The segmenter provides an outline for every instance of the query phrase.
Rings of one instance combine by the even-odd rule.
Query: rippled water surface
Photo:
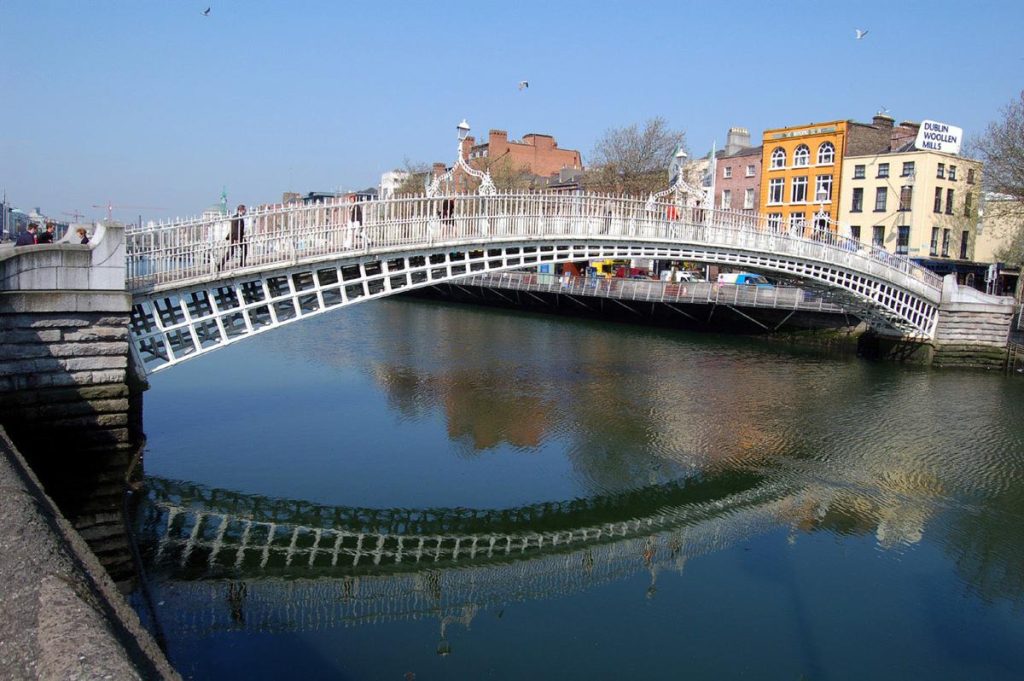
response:
[[[278,330],[156,375],[145,398],[147,492],[137,511],[138,538],[147,564],[151,609],[141,589],[133,596],[141,614],[166,639],[171,659],[186,678],[473,679],[766,678],[779,679],[1020,679],[1024,658],[1024,380],[994,374],[923,370],[797,351],[752,340],[400,300],[375,302]]]

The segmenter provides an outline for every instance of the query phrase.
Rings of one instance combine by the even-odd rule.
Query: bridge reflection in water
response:
[[[171,638],[200,636],[211,631],[269,632],[324,629],[397,619],[437,619],[441,630],[440,653],[445,653],[445,628],[456,622],[467,627],[478,612],[517,602],[563,596],[649,572],[648,598],[654,595],[659,571],[681,572],[689,558],[721,550],[780,527],[823,522],[841,492],[821,486],[799,488],[752,472],[726,472],[657,485],[613,495],[498,510],[340,508],[240,494],[150,477],[148,494],[138,514],[138,531],[150,572],[163,595],[177,604],[173,611],[159,614]],[[913,529],[889,541],[916,540]]]

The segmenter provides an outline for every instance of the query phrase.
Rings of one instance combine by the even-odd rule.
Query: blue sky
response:
[[[198,213],[227,189],[231,203],[277,201],[282,191],[355,189],[377,184],[381,172],[412,162],[453,161],[456,124],[465,116],[480,140],[490,128],[506,129],[514,139],[532,131],[553,134],[561,146],[588,153],[605,130],[661,116],[686,133],[691,152],[703,153],[733,125],[748,127],[757,139],[764,128],[846,118],[867,122],[884,105],[897,120],[935,119],[961,126],[968,136],[979,133],[1024,86],[1024,2],[789,2],[528,2],[273,2],[253,0],[74,1],[0,0],[0,187],[14,204],[55,215],[76,210],[100,218],[96,204],[152,207],[115,209],[115,218],[144,219]],[[854,27],[870,31],[862,41],[853,40]]]

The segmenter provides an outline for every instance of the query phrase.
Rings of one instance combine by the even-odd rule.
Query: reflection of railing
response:
[[[138,524],[141,543],[151,547],[157,564],[197,577],[258,573],[294,575],[416,571],[454,564],[467,565],[524,560],[655,533],[780,497],[784,488],[766,483],[760,475],[732,472],[645,488],[616,495],[495,510],[449,509],[369,509],[325,507],[302,502],[270,499],[155,480]]]
[[[594,239],[610,241],[688,243],[798,257],[831,264],[885,280],[937,302],[942,280],[906,258],[895,256],[882,249],[828,232],[805,236],[772,230],[765,216],[611,196],[545,193],[481,196],[415,197],[348,204],[341,202],[255,208],[246,219],[246,269],[261,269],[353,253],[379,253],[425,247],[571,238]],[[195,279],[217,278],[218,266],[234,245],[226,240],[223,217],[208,219],[192,219],[127,231],[130,288],[135,290]],[[242,268],[230,259],[226,266]]]
[[[263,572],[229,579],[183,580],[175,573],[168,597],[168,607],[160,611],[160,622],[171,638],[207,635],[211,631],[259,631],[264,632],[318,630],[407,619],[433,619],[440,623],[468,612],[502,608],[519,602],[555,598],[623,580],[645,572],[651,576],[646,595],[653,595],[659,572],[681,572],[689,560],[720,551],[777,528],[794,498],[783,496],[659,532],[638,536],[614,538],[607,543],[570,548],[566,552],[535,555],[526,560],[446,567],[420,566],[419,571],[382,574],[360,574],[342,569],[314,576],[297,565],[284,577]]]
[[[707,282],[668,283],[653,281],[573,277],[563,278],[553,274],[509,272],[489,275],[475,275],[459,281],[460,284],[515,290],[522,290],[580,296],[602,297],[645,302],[731,305],[824,312],[842,314],[845,308],[836,304],[826,295],[794,287],[768,287],[723,285]]]

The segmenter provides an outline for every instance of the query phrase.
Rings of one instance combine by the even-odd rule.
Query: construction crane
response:
[[[120,209],[131,209],[154,210],[165,210],[159,207],[119,204],[113,204],[110,200],[105,204],[93,204],[92,208],[106,208],[107,212],[107,219],[108,221],[112,220],[112,212],[115,208]]]
[[[74,218],[76,223],[80,221],[85,215],[81,213],[76,210],[69,212],[62,212],[62,215],[68,216]]]

